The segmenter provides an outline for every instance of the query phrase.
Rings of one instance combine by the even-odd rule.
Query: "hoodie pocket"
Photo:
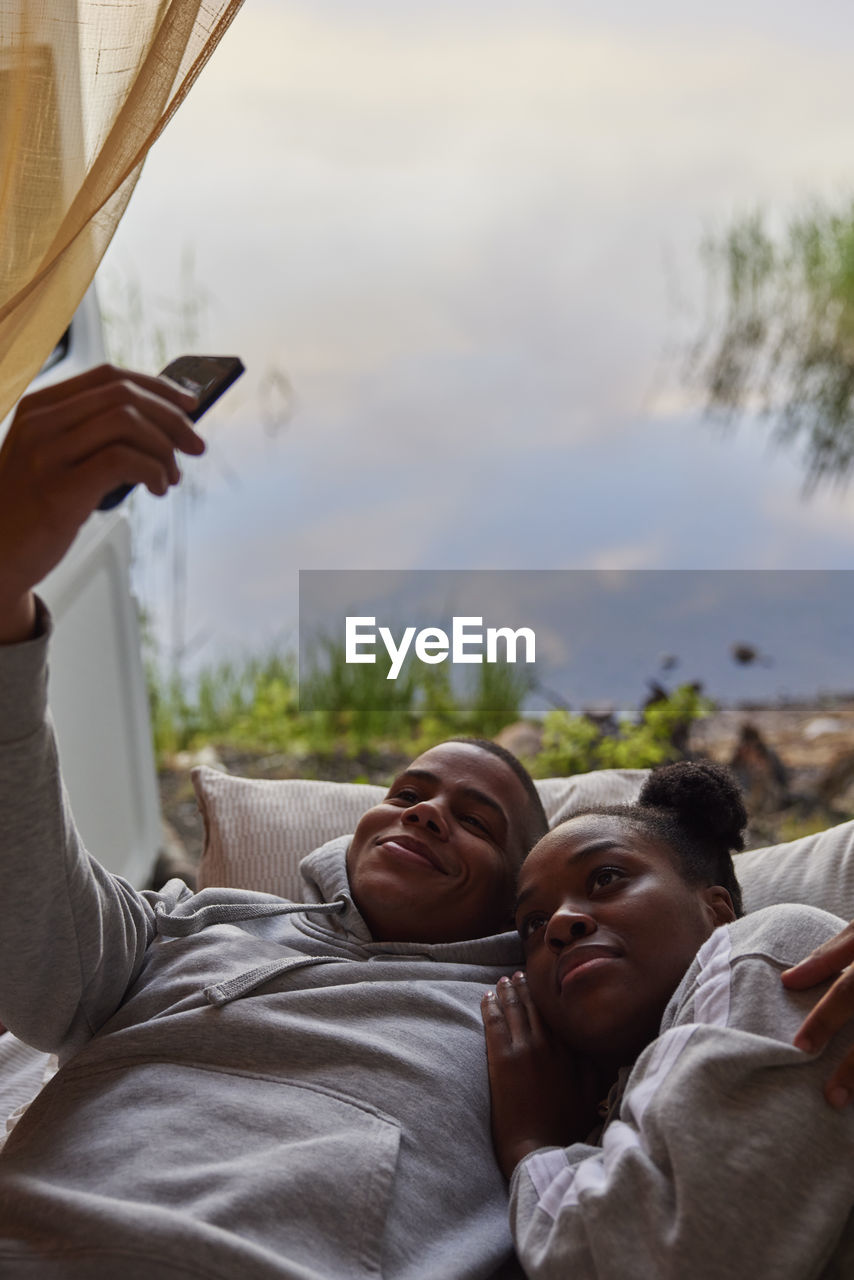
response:
[[[194,1275],[226,1280],[279,1276],[296,1280],[343,1280],[382,1276],[382,1253],[401,1135],[395,1120],[353,1099],[317,1087],[290,1083],[271,1076],[151,1062],[78,1075],[69,1067],[40,1096],[10,1138],[4,1157],[0,1258],[9,1258],[10,1236],[19,1242],[21,1261],[28,1256],[27,1240],[36,1240],[45,1275],[53,1275],[47,1259],[57,1263],[57,1274],[100,1276],[99,1266],[122,1257],[122,1280],[139,1275]]]

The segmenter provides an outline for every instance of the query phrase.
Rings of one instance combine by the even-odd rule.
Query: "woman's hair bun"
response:
[[[653,772],[642,788],[637,804],[645,807],[671,811],[686,831],[721,841],[730,850],[740,850],[744,847],[743,831],[747,823],[747,814],[739,787],[730,771],[721,765],[706,761],[684,761],[662,767]]]

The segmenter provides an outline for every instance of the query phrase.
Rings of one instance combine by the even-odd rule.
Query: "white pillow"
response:
[[[198,888],[215,885],[264,891],[298,901],[303,890],[298,868],[301,858],[333,837],[353,831],[364,811],[382,799],[385,788],[358,784],[296,780],[250,780],[200,766],[193,770],[193,781],[205,826],[205,846],[199,870]],[[829,830],[786,843],[737,855],[735,863],[747,911],[782,902],[802,902],[854,919],[854,821]],[[536,783],[551,827],[587,806],[633,802],[647,774],[640,770],[605,770],[572,777],[541,780]]]
[[[21,1042],[8,1030],[0,1034],[0,1127],[0,1149],[3,1146],[9,1133],[34,1097],[58,1069],[58,1063],[55,1055],[44,1053]]]
[[[379,786],[299,780],[253,780],[232,776],[202,765],[192,769],[192,778],[205,828],[204,847],[197,878],[197,887],[216,886],[250,889],[274,894],[293,901],[301,900],[302,884],[298,869],[300,859],[335,836],[352,832],[363,812],[379,802],[387,792]]]
[[[847,919],[854,918],[854,820],[790,842],[755,850],[749,850],[735,857],[735,866],[742,889],[745,910],[754,910],[784,902],[803,903],[821,908]]]

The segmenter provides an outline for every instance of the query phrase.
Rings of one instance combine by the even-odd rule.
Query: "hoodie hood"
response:
[[[308,903],[328,903],[333,900],[344,903],[339,913],[316,918],[319,930],[336,933],[351,940],[357,940],[371,954],[421,956],[440,962],[457,962],[499,967],[519,966],[524,962],[521,944],[515,930],[479,938],[441,943],[378,941],[374,940],[352,897],[346,867],[346,855],[352,836],[335,838],[305,857],[300,864],[300,871],[306,886],[305,897]],[[310,909],[306,913],[307,921],[313,920]]]
[[[330,954],[284,960],[250,970],[208,992],[208,998],[219,1004],[225,999],[233,999],[297,964],[325,963],[350,957],[395,956],[423,957],[441,963],[459,963],[509,969],[523,963],[521,945],[515,931],[473,939],[442,943],[380,942],[374,940],[352,897],[346,869],[346,856],[351,836],[337,837],[305,857],[299,865],[304,884],[304,902],[290,903],[271,895],[239,890],[208,889],[176,903],[169,911],[161,901],[157,908],[157,932],[166,937],[184,937],[216,924],[231,924],[268,917],[291,915],[294,927],[321,943],[329,942]]]

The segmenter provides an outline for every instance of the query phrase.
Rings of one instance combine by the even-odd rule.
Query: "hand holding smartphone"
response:
[[[197,396],[197,404],[187,415],[194,424],[244,372],[244,366],[238,357],[225,357],[185,355],[174,360],[162,370],[159,376],[167,378]],[[128,495],[135,486],[131,484],[124,484],[110,491],[98,505],[98,509],[104,511],[114,508]]]

